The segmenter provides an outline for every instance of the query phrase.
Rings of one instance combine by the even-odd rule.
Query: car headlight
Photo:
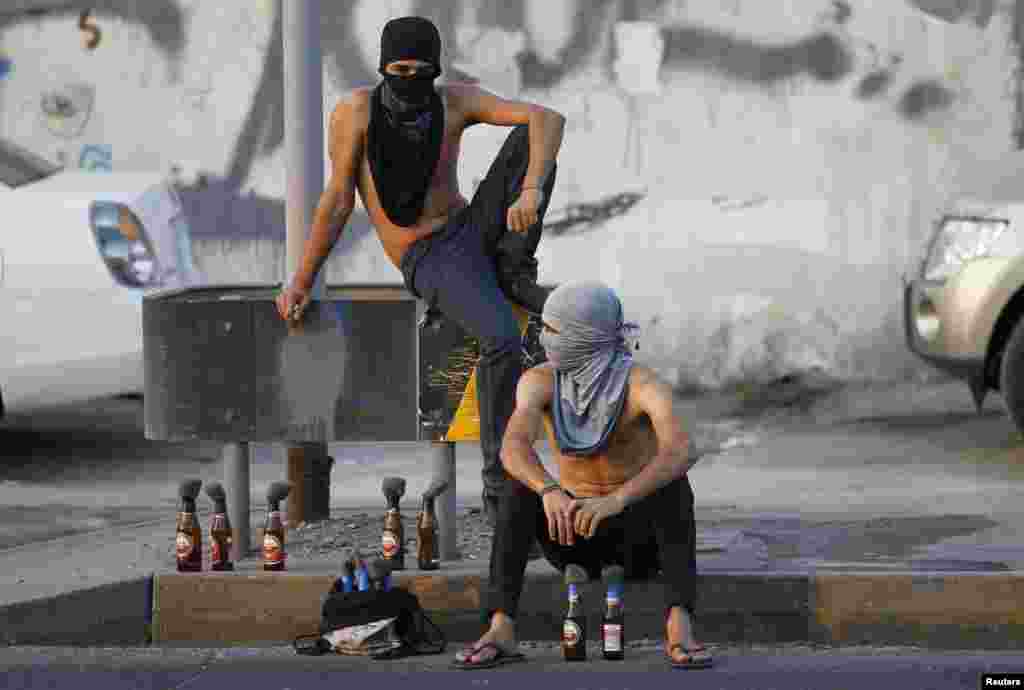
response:
[[[158,265],[152,244],[137,216],[125,205],[113,202],[93,202],[90,206],[90,224],[100,254],[115,280],[126,287],[147,287],[153,284],[158,274]]]
[[[919,335],[925,340],[930,342],[936,340],[941,328],[941,324],[935,304],[929,296],[922,294],[914,310],[914,324]]]
[[[940,223],[940,226],[933,239],[923,266],[922,275],[927,280],[944,280],[955,274],[967,262],[992,255],[997,241],[1009,227],[1009,221],[1005,219],[967,216],[945,216]]]

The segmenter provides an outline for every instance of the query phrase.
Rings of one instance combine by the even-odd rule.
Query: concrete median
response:
[[[959,574],[880,573],[862,574],[713,573],[700,576],[697,622],[700,637],[708,642],[766,644],[776,643],[910,645],[931,648],[1019,649],[1024,643],[1024,572]],[[0,624],[7,644],[63,644],[97,646],[130,646],[149,642],[165,646],[269,646],[289,643],[296,636],[317,631],[322,598],[335,581],[329,571],[266,573],[252,568],[233,573],[161,574],[49,598],[13,604],[0,609]],[[395,584],[413,591],[452,644],[474,640],[482,631],[479,606],[487,578],[484,565],[453,565],[438,572],[405,571],[395,574]],[[556,640],[565,599],[560,575],[544,562],[531,562],[522,598],[519,622],[521,639]],[[626,588],[629,639],[661,639],[665,631],[661,584],[635,581]],[[584,603],[596,628],[602,596],[598,582],[584,590]]]

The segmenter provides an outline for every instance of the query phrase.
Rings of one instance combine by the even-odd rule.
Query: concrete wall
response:
[[[995,154],[1018,147],[1020,3],[995,0],[776,0],[358,0],[324,3],[325,115],[349,87],[375,82],[380,27],[392,16],[418,12],[432,17],[443,30],[447,75],[475,78],[495,92],[548,104],[569,117],[547,235],[540,248],[542,281],[599,277],[621,291],[629,316],[643,326],[640,356],[679,385],[717,386],[737,381],[766,381],[814,369],[844,379],[893,379],[922,374],[901,339],[899,276],[912,262],[959,161],[968,151]],[[0,9],[0,134],[65,165],[99,169],[158,168],[179,179],[193,222],[199,264],[213,281],[279,280],[283,274],[284,195],[280,0],[211,3],[194,0],[13,0]],[[360,210],[327,266],[330,281],[399,282]],[[459,176],[468,195],[500,144],[505,129],[479,128],[468,135]]]

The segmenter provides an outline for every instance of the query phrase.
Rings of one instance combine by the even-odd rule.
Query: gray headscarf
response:
[[[624,322],[622,305],[615,292],[600,282],[577,282],[563,285],[554,290],[546,300],[542,317],[544,322],[560,331],[556,334],[543,330],[539,340],[556,372],[552,415],[555,438],[561,452],[574,455],[592,455],[604,447],[624,407],[628,377],[633,362],[630,345],[638,329],[637,324]]]

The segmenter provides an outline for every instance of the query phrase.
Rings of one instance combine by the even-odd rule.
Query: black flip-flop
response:
[[[701,645],[689,649],[678,643],[672,645],[669,649],[668,657],[672,667],[678,669],[695,669],[708,668],[713,666],[714,661],[710,655],[702,659],[696,659],[693,653],[707,652],[707,648]],[[677,661],[672,654],[677,649],[681,651],[685,657],[686,661]]]
[[[467,655],[467,660],[463,661],[456,659],[451,662],[451,667],[457,669],[464,670],[493,668],[508,663],[520,662],[525,660],[525,655],[518,652],[510,652],[493,642],[488,642],[476,647],[471,647],[466,649]],[[495,656],[485,661],[475,662],[469,661],[468,658],[489,648],[493,648],[496,652]]]

